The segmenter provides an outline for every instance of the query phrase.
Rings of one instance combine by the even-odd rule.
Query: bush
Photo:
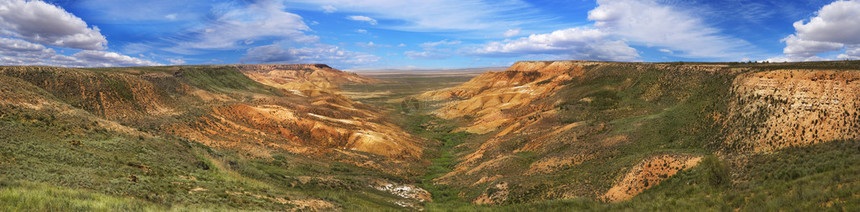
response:
[[[723,186],[729,184],[731,180],[730,176],[730,170],[728,166],[724,162],[714,155],[711,155],[704,158],[699,164],[705,169],[704,180],[706,182],[710,185],[716,187]]]

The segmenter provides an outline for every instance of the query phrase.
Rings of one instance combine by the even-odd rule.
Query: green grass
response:
[[[147,202],[128,198],[120,198],[79,189],[75,190],[71,189],[57,187],[42,183],[17,182],[4,180],[0,179],[0,210],[5,211],[159,211],[166,210],[166,208]]]
[[[270,87],[264,85],[249,78],[240,72],[237,68],[233,67],[203,68],[195,68],[181,68],[177,74],[182,79],[194,86],[200,88],[210,91],[222,92],[239,91],[251,92],[265,94],[272,94],[276,93],[276,90]]]

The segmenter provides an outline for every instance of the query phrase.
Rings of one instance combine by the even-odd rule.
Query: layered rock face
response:
[[[344,84],[357,84],[376,83],[380,80],[360,76],[354,73],[345,72],[335,69],[323,64],[290,64],[288,65],[237,65],[235,66],[250,78],[267,85],[275,87],[303,92],[307,92],[312,94],[321,90],[331,89],[335,89]]]
[[[548,111],[548,105],[529,105],[534,101],[544,98],[562,88],[561,83],[568,81],[583,74],[582,66],[594,64],[590,62],[580,62],[565,61],[561,62],[519,62],[505,71],[499,72],[489,72],[481,75],[459,86],[443,90],[424,93],[420,97],[426,100],[452,100],[435,114],[439,116],[448,119],[466,116],[470,116],[477,121],[462,129],[468,132],[483,134],[497,130],[501,127],[511,124],[515,120],[528,116],[535,116]],[[512,114],[504,110],[519,109],[520,113]],[[517,129],[504,130],[504,135]]]
[[[726,117],[725,124],[728,130],[728,142],[736,148],[755,152],[772,151],[786,147],[807,145],[843,139],[855,139],[860,137],[860,71],[813,70],[776,70],[742,74],[735,79],[732,90],[733,94],[730,110]]]

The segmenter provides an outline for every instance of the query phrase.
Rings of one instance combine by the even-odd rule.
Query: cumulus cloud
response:
[[[303,32],[311,30],[304,22],[301,16],[283,11],[287,8],[280,1],[264,0],[240,8],[228,7],[222,11],[217,11],[220,15],[210,24],[204,28],[196,29],[188,36],[190,41],[180,42],[177,48],[167,50],[179,53],[189,53],[188,49],[209,49],[224,50],[244,48],[243,43],[263,38],[280,38],[300,42],[311,42],[317,40],[316,36],[308,36]]]
[[[162,64],[150,61],[136,58],[121,54],[113,52],[90,50],[84,50],[70,56],[79,60],[84,61],[85,65],[82,66],[99,67],[124,66],[157,66]]]
[[[639,56],[636,50],[622,41],[614,41],[609,38],[607,33],[600,30],[592,28],[579,27],[555,31],[551,33],[543,34],[535,34],[523,38],[498,42],[492,42],[473,49],[466,50],[468,54],[484,56],[508,56],[531,55],[563,55],[566,59],[599,60],[628,61],[635,60]]]
[[[278,44],[273,44],[252,48],[247,51],[246,56],[239,60],[243,63],[316,63],[339,64],[359,65],[378,62],[377,61],[381,59],[377,56],[359,52],[348,51],[336,46],[321,44],[309,47],[298,48],[292,47],[284,47]]]
[[[846,50],[844,54],[840,54],[837,58],[843,60],[860,60],[860,45],[850,45],[846,47]]]
[[[808,22],[798,21],[793,24],[796,33],[788,36],[782,40],[786,45],[783,52],[784,56],[768,59],[771,61],[800,61],[829,60],[835,58],[822,58],[817,55],[822,53],[840,51],[845,47],[845,53],[839,55],[834,59],[860,59],[860,17],[860,1],[856,0],[848,1],[836,1],[823,7],[817,12],[815,17],[810,18]]]
[[[374,19],[366,16],[349,16],[346,18],[350,20],[357,21],[366,22],[372,25],[374,25],[378,24],[377,20]]]
[[[844,45],[840,43],[828,42],[812,40],[805,40],[798,37],[794,35],[790,35],[782,40],[782,42],[786,43],[786,47],[783,51],[785,54],[798,57],[811,57],[823,52],[836,51],[841,49]]]
[[[821,41],[843,43],[860,44],[860,1],[854,0],[849,1],[837,1],[825,6],[817,12],[817,16],[810,19],[808,23],[801,21],[795,22],[794,26],[797,32],[797,37],[806,40]]]
[[[46,47],[42,45],[38,44],[31,43],[23,40],[4,38],[0,37],[0,55],[7,56],[14,56],[18,57],[23,56],[31,56],[51,54],[57,53],[52,49]]]
[[[5,0],[0,2],[0,35],[11,36],[21,38],[28,41],[38,43],[45,45],[90,50],[98,50],[105,49],[107,42],[106,38],[102,35],[97,27],[89,27],[83,20],[59,7],[46,3],[40,0]]]
[[[660,4],[653,0],[597,0],[599,6],[589,12],[588,19],[594,21],[594,26],[603,31],[623,38],[634,44],[663,47],[674,51],[685,57],[708,58],[723,58],[727,56],[739,56],[743,54],[743,49],[751,45],[746,41],[721,34],[720,30],[707,25],[704,20],[683,9]]]
[[[84,50],[69,56],[59,54],[54,50],[43,45],[29,42],[24,40],[0,37],[0,64],[9,65],[39,65],[52,66],[75,67],[101,67],[124,66],[152,66],[161,64],[112,52],[93,50]]]

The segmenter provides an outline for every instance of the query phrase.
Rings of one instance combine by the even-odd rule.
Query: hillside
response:
[[[4,146],[1,176],[7,180],[21,180],[132,197],[158,203],[209,204],[220,201],[241,201],[233,207],[260,207],[268,209],[314,207],[345,207],[341,204],[321,199],[327,195],[290,191],[310,187],[318,190],[341,189],[376,190],[369,186],[387,185],[389,176],[409,176],[421,161],[422,142],[387,120],[387,115],[371,106],[354,102],[336,93],[328,86],[349,83],[368,83],[374,80],[318,65],[270,66],[266,65],[241,65],[237,66],[196,66],[95,69],[88,70],[45,67],[0,67],[1,100]],[[297,79],[281,77],[257,81],[247,76],[281,76],[299,72]],[[395,207],[396,194],[373,194],[371,199],[394,199],[385,204]],[[303,88],[299,93],[282,88],[309,83],[327,86]],[[307,68],[320,70],[311,72]]]
[[[612,202],[628,200],[678,174],[695,167],[706,157],[730,168],[721,178],[733,178],[732,186],[755,186],[739,179],[758,178],[746,170],[750,166],[770,166],[749,161],[751,157],[775,154],[787,148],[800,148],[830,142],[844,142],[854,145],[860,131],[858,92],[860,70],[855,62],[806,63],[796,64],[670,64],[556,61],[552,62],[518,62],[505,71],[485,73],[460,86],[423,93],[419,98],[441,105],[432,114],[445,119],[459,120],[465,124],[451,132],[470,132],[474,138],[455,147],[457,162],[450,173],[436,179],[437,183],[456,187],[461,197],[478,204],[505,204],[531,202],[543,200],[581,198]]]
[[[503,71],[493,70],[480,74],[388,73],[367,77],[318,64],[298,65],[239,65],[112,68],[0,67],[0,210],[143,210],[384,211],[395,210],[464,211],[585,210],[589,211],[646,210],[860,210],[860,94],[860,61],[755,64],[735,63],[633,63],[577,61],[523,61]]]

